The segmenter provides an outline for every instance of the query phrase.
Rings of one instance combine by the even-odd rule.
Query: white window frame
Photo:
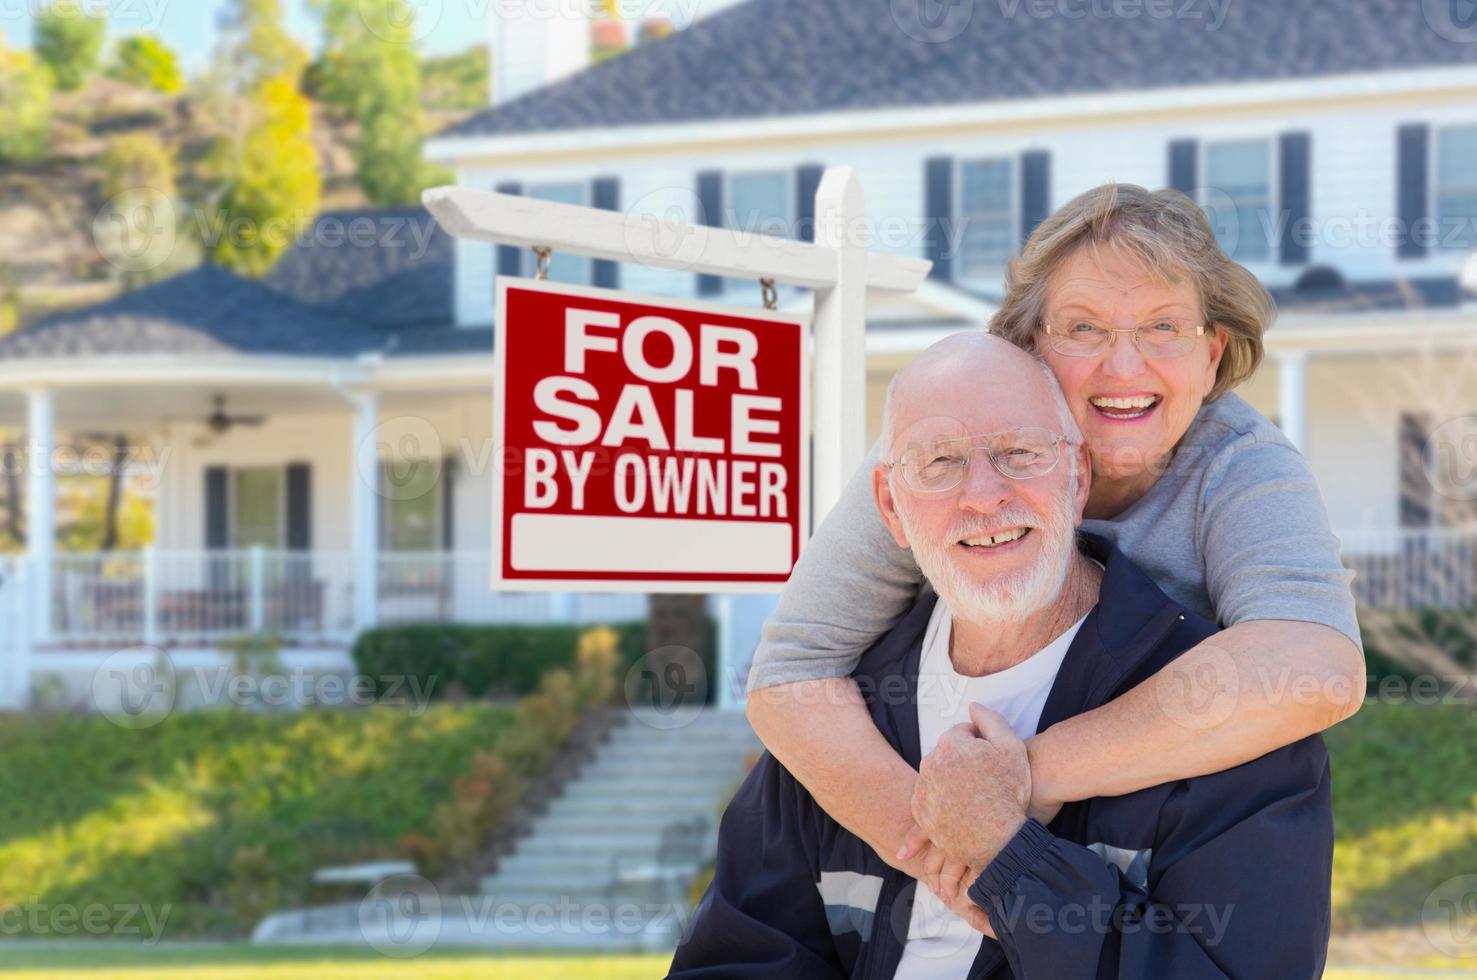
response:
[[[1428,153],[1428,190],[1427,213],[1436,224],[1437,239],[1430,250],[1430,254],[1467,254],[1477,247],[1477,232],[1474,232],[1474,243],[1467,245],[1446,245],[1445,240],[1446,236],[1441,227],[1439,203],[1441,195],[1440,176],[1440,160],[1441,140],[1451,131],[1477,130],[1477,121],[1460,124],[1432,127],[1432,135]],[[1469,185],[1477,195],[1477,170]]]
[[[725,172],[723,190],[723,215],[725,227],[744,234],[757,235],[768,234],[762,222],[758,227],[733,226],[728,223],[729,216],[739,217],[732,205],[735,198],[734,185],[736,180],[748,178],[766,178],[779,177],[784,185],[784,213],[780,216],[786,233],[779,237],[794,238],[797,224],[795,173],[793,168],[769,167]]]
[[[278,516],[277,539],[274,548],[285,551],[288,519],[287,510],[287,489],[286,466],[279,464],[261,464],[259,465],[227,466],[227,483],[228,549],[238,550],[251,546],[239,544],[237,515],[238,499],[236,478],[239,473],[252,470],[277,471],[277,510]]]
[[[447,478],[449,468],[445,459],[438,460],[432,457],[417,457],[413,460],[407,459],[394,460],[379,459],[378,474],[380,504],[377,517],[381,550],[387,553],[407,552],[417,553],[427,550],[435,552],[446,551],[445,532],[445,489],[441,482]],[[393,462],[397,464],[416,462],[437,466],[437,481],[431,494],[434,498],[434,514],[432,534],[433,543],[430,549],[397,549],[392,547],[391,508],[396,501],[386,490],[387,468]]]
[[[1244,266],[1255,268],[1275,266],[1280,260],[1280,240],[1274,235],[1277,229],[1276,220],[1281,206],[1280,195],[1280,141],[1272,135],[1250,135],[1201,140],[1197,152],[1197,186],[1200,192],[1202,211],[1207,205],[1203,191],[1211,186],[1208,177],[1210,152],[1213,147],[1252,143],[1266,143],[1268,150],[1267,199],[1266,213],[1272,227],[1262,227],[1259,221],[1254,233],[1267,235],[1265,256],[1254,258],[1240,258],[1231,254],[1233,260]],[[1242,228],[1238,234],[1244,236],[1246,232]]]
[[[586,207],[592,206],[593,190],[591,180],[568,179],[570,180],[548,180],[526,185],[523,196],[539,199],[536,193],[539,189],[577,187],[581,190],[581,199],[576,205]],[[580,285],[593,285],[593,260],[583,256],[564,255],[563,262],[578,261],[583,271],[571,280],[560,280]],[[531,249],[520,249],[522,276],[526,278],[533,278],[536,274],[536,258]],[[555,253],[555,258],[559,257],[560,253]]]
[[[979,284],[995,290],[1000,289],[1009,259],[1017,255],[1021,247],[1020,233],[1022,204],[1021,197],[1021,160],[1019,154],[998,154],[956,158],[951,181],[951,198],[958,252],[953,258],[956,281],[968,284]],[[963,225],[967,218],[964,212],[964,172],[967,165],[1003,161],[1009,165],[1010,171],[1007,183],[1009,194],[1007,221],[1010,245],[1006,261],[989,267],[982,272],[971,275],[966,272]]]

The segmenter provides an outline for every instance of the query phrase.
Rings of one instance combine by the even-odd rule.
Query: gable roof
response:
[[[449,127],[440,137],[469,137],[699,121],[748,119],[849,110],[901,108],[1222,83],[1281,80],[1395,69],[1477,64],[1477,27],[1464,32],[1441,12],[1454,0],[1138,0],[1115,17],[1092,13],[1113,4],[995,0],[749,0],[682,31]],[[944,12],[938,28],[930,29],[929,12]]]
[[[282,255],[262,282],[302,303],[324,309],[351,320],[379,328],[445,327],[453,323],[453,241],[425,208],[413,207],[322,212],[311,230]]]
[[[196,354],[237,353],[321,356],[347,356],[365,349],[366,337],[352,322],[305,306],[276,291],[215,266],[204,266],[126,293],[104,303],[47,317],[0,339],[0,359],[138,354]]]

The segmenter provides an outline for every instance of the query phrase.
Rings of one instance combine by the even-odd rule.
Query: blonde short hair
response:
[[[1186,277],[1196,286],[1206,323],[1222,326],[1229,335],[1213,387],[1204,400],[1213,401],[1254,374],[1263,356],[1263,334],[1276,316],[1275,302],[1257,278],[1223,251],[1203,210],[1178,190],[1149,191],[1137,185],[1109,183],[1079,195],[1046,218],[1033,232],[1020,255],[1008,264],[1003,304],[990,321],[989,331],[1029,351],[1034,351],[1051,276],[1077,249],[1110,245],[1139,260],[1155,278],[1176,285]]]

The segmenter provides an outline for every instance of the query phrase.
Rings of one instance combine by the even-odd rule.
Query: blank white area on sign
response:
[[[793,566],[792,531],[789,522],[770,522],[517,513],[512,517],[510,551],[512,568],[522,571],[615,572],[664,572],[676,574],[789,574]]]

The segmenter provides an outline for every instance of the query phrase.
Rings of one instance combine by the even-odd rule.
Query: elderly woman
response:
[[[1353,714],[1363,699],[1365,666],[1347,573],[1307,462],[1271,422],[1230,391],[1255,371],[1275,306],[1255,276],[1226,256],[1200,208],[1179,192],[1109,184],[1079,196],[1041,223],[1007,273],[1005,299],[989,330],[1042,357],[1059,381],[1092,455],[1091,487],[1082,528],[1110,538],[1179,605],[1222,625],[1224,630],[1118,700],[1031,737],[1032,815],[1047,822],[1066,801],[1116,795],[1230,768],[1316,733]],[[956,900],[966,869],[946,860],[913,823],[911,802],[917,774],[876,731],[850,675],[864,650],[912,605],[923,578],[909,552],[896,547],[872,501],[874,448],[806,549],[768,623],[751,669],[748,716],[765,744],[829,813],[892,864],[928,883],[947,903]]]

